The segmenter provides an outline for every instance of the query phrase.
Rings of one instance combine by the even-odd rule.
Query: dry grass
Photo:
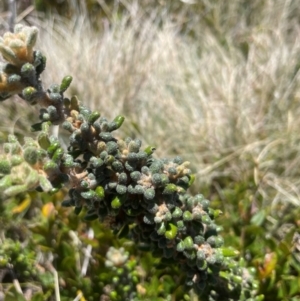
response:
[[[220,1],[202,1],[200,6],[186,6],[176,18],[165,9],[157,9],[147,13],[135,3],[128,6],[128,14],[103,21],[103,32],[94,32],[83,15],[70,22],[55,19],[45,22],[30,20],[41,28],[40,47],[49,59],[45,80],[48,84],[59,81],[65,74],[72,74],[74,79],[70,93],[78,95],[90,107],[100,109],[103,115],[112,118],[121,113],[127,118],[122,134],[140,136],[146,144],[157,145],[157,155],[164,156],[182,155],[192,163],[192,168],[198,171],[198,185],[210,184],[215,177],[227,177],[233,181],[247,181],[253,178],[259,192],[264,198],[264,205],[282,202],[300,206],[299,180],[300,176],[300,123],[299,60],[300,54],[299,27],[300,11],[295,1],[288,0],[268,1],[253,1],[246,7],[247,1],[239,0],[220,5]],[[191,16],[192,10],[202,12]]]

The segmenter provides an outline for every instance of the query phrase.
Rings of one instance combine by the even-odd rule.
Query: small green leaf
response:
[[[144,149],[145,153],[149,156],[153,154],[153,153],[156,149],[156,148],[152,146],[149,146]]]
[[[73,76],[67,75],[69,76],[65,76],[62,80],[60,87],[60,93],[62,93],[66,91],[67,90],[71,83],[73,78],[71,77]]]
[[[189,250],[193,249],[194,245],[194,244],[193,240],[191,236],[189,236],[185,238],[183,242],[184,242],[185,246],[186,251],[187,250]]]
[[[115,117],[113,121],[110,125],[109,130],[112,131],[116,130],[116,129],[120,128],[123,123],[125,119],[125,117],[121,115],[117,115],[119,116]]]
[[[220,250],[222,253],[224,257],[234,257],[239,255],[239,251],[236,250],[231,248],[220,248]]]
[[[178,230],[178,229],[174,224],[170,223],[169,223],[167,227],[167,231],[165,233],[165,237],[170,240],[174,239],[176,237]]]
[[[122,199],[118,196],[115,196],[112,201],[111,204],[111,205],[113,209],[117,209],[121,207],[122,203]]]
[[[93,112],[92,112],[88,118],[88,122],[89,124],[93,124],[100,116],[100,112],[96,111],[95,111]]]
[[[167,184],[164,189],[163,192],[163,194],[171,194],[177,191],[177,186],[175,184],[171,183],[169,184]]]
[[[38,136],[38,142],[41,148],[44,148],[42,149],[47,150],[50,146],[51,144],[48,134],[44,132],[41,132]]]
[[[4,159],[0,161],[0,174],[10,174],[11,169],[11,165],[9,161]]]

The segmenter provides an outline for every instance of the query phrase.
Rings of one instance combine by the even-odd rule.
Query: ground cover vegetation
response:
[[[31,56],[18,62],[3,56],[20,71],[2,68],[0,140],[3,145],[2,158],[9,156],[9,167],[2,166],[1,229],[0,262],[2,300],[242,300],[260,298],[264,294],[264,300],[299,300],[300,247],[299,228],[299,118],[299,9],[296,1],[233,1],[225,4],[221,1],[178,2],[88,1],[83,3],[38,1],[34,4],[20,1],[16,20],[26,25],[35,25],[40,32],[36,47],[41,53],[28,51]],[[205,211],[211,222],[214,233],[201,229],[206,243],[215,249],[236,256],[225,257],[226,265],[217,258],[208,259],[208,269],[198,260],[197,269],[220,271],[226,284],[222,294],[210,285],[193,286],[195,273],[182,272],[175,263],[160,258],[174,257],[164,243],[174,240],[179,258],[190,262],[185,267],[193,267],[188,239],[182,247],[177,238],[188,232],[194,241],[193,230],[195,225],[188,213],[184,217],[169,204],[169,208],[173,215],[165,220],[150,220],[155,211],[153,207],[134,228],[130,221],[118,226],[112,212],[124,207],[123,190],[139,199],[151,201],[154,189],[168,204],[170,195],[185,195],[178,187],[185,190],[189,187],[189,195],[204,195],[185,205],[184,197],[177,201],[185,211],[193,214],[193,208],[205,200],[210,200],[210,211]],[[127,170],[131,183],[125,182],[124,173],[109,167],[116,172],[107,183],[105,202],[110,205],[110,218],[102,221],[84,221],[95,216],[95,208],[90,205],[95,182],[94,176],[102,172],[98,162],[88,153],[80,162],[89,162],[89,180],[81,184],[79,201],[64,188],[52,194],[28,190],[39,183],[41,190],[50,190],[66,180],[61,172],[58,176],[50,161],[64,165],[65,169],[86,167],[76,165],[76,150],[82,150],[73,124],[90,124],[96,110],[108,120],[99,119],[99,133],[108,155],[116,157],[114,141],[126,157],[136,147],[142,157],[136,167],[139,173]],[[64,111],[69,113],[65,129],[47,128],[48,121],[59,124],[61,120],[59,106],[52,103],[63,98],[71,100],[63,102]],[[38,153],[49,142],[64,150],[71,144],[67,158],[46,148],[42,163],[31,153]],[[142,167],[150,168],[150,175],[173,173],[172,188],[156,175],[149,186],[149,171]],[[16,137],[20,142],[27,169],[20,171],[20,163],[11,149],[19,148]],[[0,30],[4,33],[9,29],[7,7],[3,1]],[[139,233],[143,227],[157,231],[164,241]],[[30,133],[30,125],[43,121],[38,142],[36,133]],[[162,252],[147,252],[147,242],[153,239]],[[37,89],[46,111],[33,104],[38,101],[29,85]],[[92,111],[81,112],[74,94]],[[78,212],[83,202],[89,206],[76,215],[73,209],[61,205],[76,206]],[[16,176],[8,182],[7,170],[13,166]],[[122,123],[123,115],[126,120],[114,135],[117,142],[108,135]],[[190,228],[178,232],[181,218]],[[11,76],[9,90],[5,89],[5,74]],[[147,186],[147,191],[139,191],[140,187],[128,187],[142,184]],[[112,157],[100,157],[110,167]],[[74,77],[67,91],[70,76],[61,81],[67,73]],[[206,284],[210,283],[209,274],[202,274]],[[46,142],[48,134],[60,139]],[[34,73],[29,66],[23,68],[25,61],[34,66]],[[47,69],[43,72],[44,55],[47,59]],[[183,284],[190,284],[194,289],[191,293]],[[202,213],[200,225],[208,223]],[[81,113],[80,117],[71,114],[72,109]],[[251,279],[253,286],[247,286],[245,279]],[[102,143],[96,157],[103,152]],[[157,148],[153,154],[148,145]],[[29,49],[32,41],[25,39]],[[27,187],[19,181],[25,178]],[[105,209],[100,215],[106,217]],[[135,215],[127,210],[128,216]]]

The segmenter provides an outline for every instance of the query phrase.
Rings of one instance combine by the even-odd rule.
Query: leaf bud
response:
[[[191,174],[187,177],[189,177],[188,186],[189,187],[194,183],[196,176],[193,174]]]
[[[99,141],[97,144],[97,153],[101,153],[102,151],[106,150],[106,143],[103,141]]]
[[[100,130],[103,132],[110,132],[109,127],[109,123],[106,121],[102,122],[101,121]]]
[[[87,190],[89,191],[81,192],[80,194],[82,198],[89,200],[97,196],[96,195],[96,194],[94,190]]]
[[[165,223],[164,222],[160,223],[160,224],[157,230],[156,230],[159,235],[164,235],[166,231]]]
[[[38,136],[38,142],[40,147],[46,150],[47,150],[49,146],[50,147],[51,144],[47,133],[43,132],[41,132]]]
[[[163,169],[163,165],[162,161],[159,160],[155,160],[150,166],[149,168],[152,173],[161,173]]]
[[[25,42],[28,48],[32,49],[34,46],[36,42],[38,34],[38,30],[37,28],[32,26],[33,27],[27,27],[24,29],[26,32],[26,40]]]
[[[206,210],[208,209],[210,203],[209,200],[205,199],[204,199],[200,201],[200,205],[201,204],[203,209]]]
[[[196,257],[196,251],[194,250],[186,250],[186,248],[183,252],[184,256],[189,260],[190,264],[190,266],[194,266],[194,260]]]
[[[112,167],[114,171],[118,172],[122,172],[124,171],[124,167],[122,163],[120,161],[116,160],[112,163]]]
[[[36,68],[36,71],[39,76],[44,70],[46,66],[46,58],[40,51],[36,50],[35,52],[34,50],[34,61],[33,63]]]
[[[161,216],[155,216],[154,218],[154,222],[157,224],[161,223],[163,221],[163,217]]]
[[[106,142],[114,140],[114,139],[111,133],[109,132],[101,132],[99,135],[100,139],[101,139]]]
[[[164,218],[165,221],[171,221],[172,219],[172,215],[170,211],[169,211],[165,213]]]
[[[193,240],[191,236],[187,236],[183,241],[184,241],[185,247],[186,250],[190,250],[194,248],[194,244]]]
[[[10,160],[11,161],[11,165],[14,166],[16,166],[22,163],[23,162],[23,158],[21,156],[17,155],[13,155]],[[0,168],[0,174],[1,172],[1,167]],[[0,164],[1,165],[1,162]]]
[[[100,112],[96,111],[93,111],[88,117],[87,121],[90,125],[95,123],[98,118],[100,117]]]
[[[21,73],[24,77],[29,78],[34,76],[35,74],[35,68],[32,64],[28,63],[26,63],[22,66],[21,71]]]
[[[178,229],[174,224],[170,223],[169,223],[167,227],[167,230],[164,235],[165,235],[165,238],[169,240],[173,240],[176,236],[177,235]]]
[[[141,185],[135,185],[135,188],[136,194],[144,194],[145,190],[145,188]]]
[[[128,151],[131,153],[138,153],[140,148],[140,144],[135,141],[137,140],[133,140],[129,142],[128,147]]]
[[[115,196],[112,201],[111,203],[111,207],[114,209],[117,209],[121,207],[122,203],[123,203],[121,198],[119,196]]]
[[[209,208],[209,216],[214,219],[220,216],[221,214],[222,216],[222,211],[218,209],[214,210],[214,209]]]
[[[183,163],[183,161],[181,157],[180,156],[176,156],[173,160],[173,162],[179,165]]]
[[[158,212],[159,208],[157,204],[155,203],[150,203],[147,208],[147,211],[152,214],[156,214]]]
[[[11,169],[11,165],[9,161],[4,159],[2,161],[0,158],[0,174],[4,175],[6,174],[10,174]]]
[[[81,188],[88,189],[89,187],[89,183],[85,180],[81,180],[80,185]]]
[[[182,241],[180,241],[176,246],[176,250],[179,252],[183,252],[185,248],[185,243]]]
[[[220,236],[211,236],[209,237],[208,237],[206,241],[213,247],[218,248],[222,246],[224,242],[223,238]]]
[[[125,169],[129,172],[133,172],[135,169],[135,164],[131,163],[130,164],[127,160],[125,163]]]
[[[144,151],[148,156],[151,156],[156,149],[156,148],[152,146],[149,146],[145,148]]]
[[[197,268],[201,271],[206,270],[207,268],[207,264],[206,260],[197,260],[196,262]]]
[[[100,154],[100,158],[103,160],[105,160],[108,155],[107,151],[102,151]]]
[[[144,191],[144,196],[146,200],[153,200],[155,196],[155,190],[153,188],[149,188]]]
[[[129,154],[128,152],[127,159],[129,162],[130,163],[136,163],[138,161],[137,154],[133,152],[130,152]]]
[[[124,143],[125,141],[127,148],[129,144],[132,140],[132,138],[131,137],[126,137],[124,141]]]
[[[11,74],[13,75],[8,76],[7,81],[9,84],[13,84],[18,83],[21,81],[21,76],[16,74]]]
[[[183,221],[182,220],[178,220],[180,221],[177,221],[176,225],[177,225],[179,231],[185,231],[186,229],[186,227]]]
[[[72,76],[68,75],[66,76],[62,79],[62,80],[61,84],[59,88],[59,92],[62,93],[66,91],[70,85],[72,81],[73,77],[72,79]]]
[[[222,264],[224,260],[224,255],[223,257],[222,251],[221,253],[218,249],[215,253],[215,257],[217,265],[218,264]]]
[[[17,143],[18,141],[17,137],[15,135],[9,134],[8,137],[8,142],[11,143]]]
[[[50,105],[49,107],[48,105],[47,111],[49,115],[50,119],[50,121],[53,121],[58,119],[59,117],[57,110],[55,106]]]
[[[212,221],[211,220],[209,216],[210,215],[205,214],[203,215],[202,215],[201,219],[202,223],[207,224],[207,225],[211,224]]]
[[[146,175],[149,175],[150,173],[149,168],[146,166],[144,166],[141,168],[141,172]]]
[[[88,119],[88,118],[92,112],[91,111],[89,108],[81,104],[79,104],[79,112],[80,114],[83,118],[83,120]]]
[[[47,112],[43,112],[41,115],[41,119],[44,121],[50,121],[50,114]],[[37,131],[41,129],[36,129],[33,127],[39,124],[34,124],[36,125],[31,126],[32,131]]]
[[[198,235],[194,237],[194,240],[195,244],[196,244],[200,246],[205,242],[205,238],[201,235]]]
[[[108,141],[110,142],[107,142],[106,146],[108,154],[112,154],[113,155],[117,153],[118,149],[118,145],[117,143],[113,141]]]
[[[193,216],[191,212],[187,211],[186,210],[183,214],[183,219],[185,222],[192,221],[193,220]]]
[[[80,130],[83,135],[88,135],[90,131],[90,126],[87,122],[83,122],[80,127]]]
[[[112,121],[109,125],[109,130],[112,131],[116,130],[116,129],[120,128],[123,123],[125,119],[125,117],[121,115],[118,115],[118,116],[114,118],[113,123]]]
[[[179,207],[176,207],[174,211],[172,213],[172,217],[175,218],[180,218],[181,217],[183,212],[182,211]]]
[[[134,171],[130,173],[130,175],[131,179],[135,182],[139,181],[141,177],[141,173],[138,171]]]
[[[128,179],[127,174],[123,172],[119,174],[118,177],[118,183],[121,184],[126,184]]]
[[[104,163],[107,165],[110,165],[114,162],[115,158],[113,155],[109,155],[104,159]]]
[[[5,46],[1,43],[0,46],[0,51],[4,59],[11,63],[13,65],[19,65],[20,62],[16,55],[9,47]]]
[[[80,103],[77,96],[72,96],[71,99],[71,109],[74,110],[79,111],[79,103]]]
[[[105,192],[103,187],[101,186],[97,186],[95,190],[95,196],[99,199],[101,200],[104,199],[105,196]]]
[[[169,182],[169,177],[165,174],[161,174],[160,177],[161,181],[161,185],[167,185]]]
[[[58,165],[54,162],[51,160],[50,160],[43,165],[43,169],[47,172],[59,171],[58,170]]]
[[[57,163],[62,159],[64,155],[64,151],[63,149],[59,147],[54,153],[52,159],[53,161]]]
[[[171,194],[177,191],[177,186],[175,184],[171,183],[169,184],[167,184],[164,189],[163,192],[163,194]]]
[[[59,142],[58,141],[54,141],[54,143],[53,141],[47,149],[48,154],[51,156],[55,153],[55,152],[60,146]]]
[[[107,184],[107,187],[111,190],[116,189],[116,188],[118,184],[115,182],[111,182]]]
[[[8,175],[4,176],[4,177],[0,179],[0,191],[8,188],[12,186],[12,182],[11,175]]]
[[[161,174],[157,173],[153,173],[155,174],[152,174],[152,179],[151,179],[153,184],[157,186],[161,184],[162,180],[161,182]]]
[[[23,89],[22,94],[23,98],[27,101],[29,102],[33,102],[36,94],[37,92],[37,90],[35,88],[31,87],[25,87],[27,88]]]
[[[36,164],[38,159],[37,148],[35,147],[29,147],[31,146],[27,147],[24,151],[23,156],[25,160],[26,161],[31,165],[32,165]]]
[[[126,193],[127,191],[127,187],[124,185],[119,184],[116,186],[116,190],[118,194],[122,195]]]
[[[168,168],[168,173],[172,175],[176,175],[177,173],[177,171],[175,167],[172,167]]]
[[[197,253],[197,258],[200,262],[201,261],[205,260],[206,256],[204,251],[202,250],[198,250]]]

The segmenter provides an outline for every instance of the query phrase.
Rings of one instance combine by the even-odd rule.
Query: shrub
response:
[[[128,237],[142,249],[150,251],[159,258],[162,266],[178,266],[184,276],[182,280],[187,290],[191,289],[203,300],[263,300],[263,295],[256,296],[257,285],[252,274],[244,265],[243,260],[237,261],[232,258],[237,255],[236,251],[224,247],[220,229],[214,220],[222,213],[210,207],[210,202],[201,194],[191,195],[187,192],[195,178],[188,166],[190,162],[185,162],[178,156],[172,159],[159,159],[154,156],[155,146],[142,147],[141,139],[127,137],[122,140],[113,133],[124,123],[124,118],[121,114],[110,121],[100,115],[100,111],[92,111],[74,96],[70,98],[65,97],[64,93],[73,81],[71,76],[64,77],[60,84],[52,84],[48,89],[44,89],[40,76],[46,66],[46,57],[39,51],[33,49],[36,41],[38,32],[36,28],[17,25],[14,33],[6,33],[1,41],[0,48],[3,58],[8,62],[1,64],[1,77],[0,96],[3,101],[16,94],[32,105],[40,104],[40,122],[32,124],[32,131],[39,132],[35,138],[24,138],[24,143],[19,142],[16,136],[9,135],[8,142],[3,145],[3,153],[0,160],[0,188],[3,199],[17,196],[35,190],[52,194],[66,188],[69,196],[62,202],[62,206],[73,207],[76,214],[84,210],[84,220],[89,221],[97,219],[106,224],[120,237]],[[69,133],[68,145],[65,149],[58,137],[50,134],[50,128],[57,125]],[[113,290],[110,294],[110,299],[118,298],[118,292]],[[108,267],[114,266],[113,261],[108,254]],[[115,265],[125,265],[127,256]]]

